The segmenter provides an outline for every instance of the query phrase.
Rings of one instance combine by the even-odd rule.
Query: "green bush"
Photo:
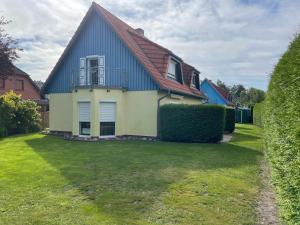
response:
[[[263,108],[263,104],[265,103],[261,102],[260,103],[256,103],[254,106],[253,111],[253,124],[258,126],[261,127],[263,126],[262,118]]]
[[[0,96],[0,137],[6,136],[10,134],[25,133],[32,132],[40,130],[40,115],[38,111],[38,106],[35,102],[28,100],[22,100],[21,97],[13,92],[6,93],[8,94]]]
[[[223,106],[213,105],[183,105],[171,104],[169,105],[165,105],[160,108],[160,136],[162,140],[167,141],[190,142],[207,142],[214,143],[218,142],[222,139],[223,135],[225,114],[225,109]]]
[[[232,133],[234,131],[235,127],[235,109],[233,108],[226,108],[225,111],[225,124],[224,131],[227,133]]]
[[[281,213],[284,223],[289,224],[300,224],[300,135],[300,49],[300,36],[298,35],[290,45],[286,53],[283,55],[273,71],[267,93],[266,99],[264,102],[264,113],[263,121],[267,153],[270,162],[272,174],[277,193]]]

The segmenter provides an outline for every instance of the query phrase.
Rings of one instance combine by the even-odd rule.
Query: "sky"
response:
[[[185,61],[198,69],[201,73],[200,79],[208,78],[214,81],[221,80],[229,85],[242,84],[247,87],[254,87],[266,90],[270,76],[274,67],[300,28],[300,0],[163,0],[97,0],[96,2],[135,28],[139,27],[144,29],[146,37],[169,49]],[[6,28],[7,32],[16,39],[23,50],[20,54],[20,58],[15,64],[31,75],[32,79],[45,81],[54,66],[85,15],[92,1],[88,0],[0,0],[0,15],[12,21]]]

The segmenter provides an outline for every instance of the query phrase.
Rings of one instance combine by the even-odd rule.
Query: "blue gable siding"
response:
[[[208,103],[215,104],[226,105],[226,103],[225,101],[215,89],[205,80],[201,83],[200,88],[200,89],[208,98]]]
[[[99,14],[93,11],[80,32],[75,42],[74,42],[44,90],[44,94],[51,93],[60,93],[71,92],[72,88],[79,77],[79,62],[81,57],[85,57],[91,55],[105,55],[105,73],[106,85],[113,86],[125,86],[130,90],[155,90],[159,88],[150,75],[139,62],[123,42],[112,29],[103,19]]]

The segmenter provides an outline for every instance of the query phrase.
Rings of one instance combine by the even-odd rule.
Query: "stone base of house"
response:
[[[107,137],[89,136],[82,136],[72,135],[72,132],[58,131],[47,131],[49,132],[44,132],[44,134],[53,135],[62,137],[66,140],[83,141],[96,141],[115,140],[120,140],[118,141],[125,140],[137,140],[152,141],[156,141],[159,139],[156,137],[152,136],[148,136],[130,135],[124,135],[112,137]]]

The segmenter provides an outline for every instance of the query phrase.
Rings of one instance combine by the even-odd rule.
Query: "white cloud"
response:
[[[144,28],[146,36],[171,50],[176,54],[199,69],[204,77],[214,80],[220,79],[229,84],[238,83],[265,89],[273,67],[299,28],[300,22],[300,2],[292,0],[281,1],[277,0],[258,0],[254,1],[234,0],[219,1],[215,0],[191,0],[187,1],[173,0],[162,1],[158,0],[126,0],[102,0],[101,5],[134,27],[140,27]],[[45,80],[91,4],[91,1],[77,0],[67,0],[63,1],[55,0],[44,0],[40,1],[28,0],[2,0],[0,4],[0,14],[14,21],[9,26],[8,30],[14,37],[19,38],[24,49],[18,64],[35,79]]]

